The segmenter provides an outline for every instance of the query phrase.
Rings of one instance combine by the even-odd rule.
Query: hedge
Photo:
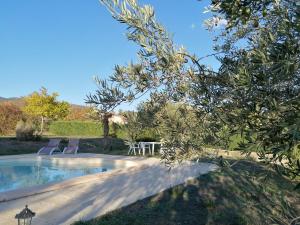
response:
[[[99,137],[103,136],[103,128],[102,124],[98,122],[88,121],[55,121],[50,124],[49,129],[49,133],[59,136],[73,136],[94,137]],[[110,127],[110,136],[115,136],[122,139],[127,139],[126,131],[124,127],[121,125],[117,126],[115,130],[111,124]],[[142,140],[151,140],[159,140],[159,139],[153,130],[154,129],[149,129],[140,133],[139,137],[138,138]]]
[[[49,131],[51,134],[65,136],[91,136],[96,137],[103,136],[103,131],[102,124],[100,123],[89,121],[56,121],[51,123],[49,127]]]
[[[49,133],[60,136],[76,136],[95,137],[99,137],[103,136],[103,128],[102,124],[98,122],[88,121],[55,121],[50,124],[49,129]],[[112,136],[116,136],[119,138],[126,139],[126,133],[125,129],[121,126],[118,126],[116,130],[115,131],[111,125],[110,126],[110,135]]]

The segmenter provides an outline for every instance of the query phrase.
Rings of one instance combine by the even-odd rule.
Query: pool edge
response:
[[[119,161],[130,162],[131,166],[120,169],[111,170],[104,173],[98,173],[82,176],[76,177],[62,181],[53,182],[45,184],[22,188],[17,189],[3,192],[0,193],[0,203],[6,202],[18,199],[32,196],[53,191],[86,183],[99,180],[99,182],[112,177],[133,171],[146,169],[150,165],[148,160],[145,160],[145,158],[141,158],[125,156],[118,156],[98,154],[76,154],[78,155],[66,156],[59,155],[42,157],[46,159],[57,158],[69,158],[84,159],[88,158],[92,159],[96,157],[102,159],[106,159],[110,161]],[[37,154],[27,154],[25,155],[5,156],[0,157],[0,159],[14,159],[29,158]],[[154,162],[158,160],[153,160]]]

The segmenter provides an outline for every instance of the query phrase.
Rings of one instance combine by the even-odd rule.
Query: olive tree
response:
[[[300,4],[295,1],[281,0],[245,1],[233,0],[235,1],[218,0],[213,2],[210,8],[215,18],[226,20],[227,25],[216,39],[216,50],[224,53],[220,59],[221,65],[217,77],[214,81],[220,94],[216,95],[208,89],[216,103],[212,107],[215,114],[226,123],[232,133],[238,133],[245,137],[238,147],[246,153],[256,152],[261,158],[275,166],[279,164],[281,169],[288,174],[296,177],[300,172],[300,61]],[[202,107],[202,99],[198,99],[197,95],[204,92],[201,88],[195,88],[195,104]]]
[[[120,89],[109,84],[105,81],[95,77],[95,82],[98,88],[97,89],[93,94],[90,93],[87,97],[85,101],[87,104],[91,105],[94,110],[93,111],[92,116],[97,119],[100,118],[102,122],[103,128],[104,144],[105,148],[107,148],[109,143],[108,144],[109,130],[109,120],[112,116],[113,115],[112,111],[122,102],[123,102],[125,97],[123,93]]]
[[[103,85],[98,91],[103,94],[101,101],[116,104],[135,100],[146,93],[150,96],[149,102],[163,106],[168,102],[182,103],[188,105],[197,111],[196,115],[199,123],[206,121],[206,126],[202,128],[216,135],[220,132],[213,132],[222,127],[228,128],[232,134],[238,133],[244,136],[246,141],[240,142],[240,148],[246,153],[253,151],[257,152],[261,158],[274,165],[281,163],[288,173],[299,176],[300,167],[299,150],[299,103],[299,63],[300,37],[299,5],[296,1],[260,0],[249,1],[233,0],[213,0],[209,8],[212,14],[212,18],[206,22],[209,29],[216,27],[220,29],[215,39],[215,51],[212,55],[217,57],[221,64],[220,68],[215,72],[201,62],[201,58],[176,45],[167,31],[156,19],[153,7],[149,5],[139,5],[137,0],[101,0],[111,13],[114,18],[128,27],[127,38],[139,45],[138,61],[124,66],[117,65],[113,74],[105,81],[111,85]],[[185,155],[189,155],[190,149],[195,150],[190,143],[179,149],[184,150]],[[220,28],[220,21],[225,26]],[[187,110],[188,106],[182,109]]]
[[[122,23],[126,23],[128,27],[128,31],[127,35],[128,39],[137,43],[140,47],[138,54],[139,59],[137,63],[131,63],[125,66],[116,65],[114,72],[107,80],[102,80],[98,79],[98,83],[106,85],[98,85],[97,95],[101,96],[98,103],[114,107],[123,102],[130,102],[135,100],[146,94],[150,96],[150,104],[154,104],[159,108],[164,107],[167,102],[191,102],[189,91],[192,83],[200,73],[213,73],[209,69],[204,66],[199,64],[194,55],[189,54],[183,47],[179,47],[175,45],[170,34],[166,30],[155,18],[154,10],[150,5],[141,6],[135,1],[101,1],[110,11],[115,19]],[[89,101],[92,103],[98,102],[96,101]]]

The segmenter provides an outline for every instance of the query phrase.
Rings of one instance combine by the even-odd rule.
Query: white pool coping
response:
[[[129,204],[141,199],[151,196],[171,187],[186,182],[187,180],[209,172],[215,170],[218,166],[207,163],[196,163],[186,162],[175,167],[170,171],[165,166],[161,164],[159,159],[151,158],[119,156],[96,154],[78,154],[73,156],[67,155],[60,155],[50,156],[51,160],[64,160],[69,159],[76,161],[85,160],[107,160],[125,164],[125,168],[113,170],[103,173],[89,175],[70,179],[65,181],[47,184],[0,193],[0,224],[12,225],[17,223],[14,217],[26,204],[38,214],[33,221],[33,225],[53,225],[68,224],[80,220],[88,220]],[[0,157],[0,159],[16,159],[33,158],[35,154],[30,155],[8,156]],[[45,159],[50,159],[46,155]]]

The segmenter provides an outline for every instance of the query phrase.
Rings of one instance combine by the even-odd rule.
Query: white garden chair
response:
[[[140,149],[140,145],[139,143],[131,142],[126,142],[125,144],[129,146],[129,148],[128,155],[132,154],[136,155],[136,151],[138,151],[138,154],[140,154],[141,148]]]
[[[143,154],[144,156],[147,149],[149,152],[150,155],[152,152],[151,144],[146,142],[141,142],[139,143],[140,145],[141,150],[142,148]]]

